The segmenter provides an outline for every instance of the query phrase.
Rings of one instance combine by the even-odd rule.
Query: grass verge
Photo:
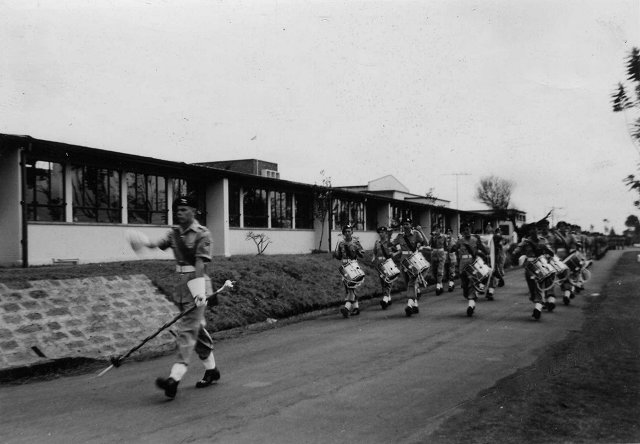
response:
[[[448,444],[459,443],[625,443],[640,442],[640,298],[638,294],[640,275],[636,258],[637,252],[627,252],[621,258],[603,292],[597,297],[581,296],[589,301],[585,308],[585,321],[580,331],[570,333],[566,339],[551,346],[533,365],[499,381],[495,386],[482,392],[473,400],[462,406],[460,412],[446,420],[431,436],[429,442]]]

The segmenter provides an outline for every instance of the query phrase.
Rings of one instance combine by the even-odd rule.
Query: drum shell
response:
[[[540,282],[545,280],[554,275],[556,271],[554,267],[550,265],[546,259],[541,256],[534,260],[526,263],[525,267],[530,274],[534,276],[536,280]]]
[[[576,253],[572,253],[572,254],[567,257],[567,258],[563,260],[564,264],[568,267],[571,272],[575,272],[579,271],[582,267],[582,263],[578,254]]]
[[[465,273],[471,278],[479,281],[484,279],[488,277],[491,273],[491,269],[482,259],[478,257],[471,263],[466,265],[464,268]]]
[[[339,271],[345,281],[350,282],[359,282],[364,280],[365,274],[363,270],[360,267],[357,261],[353,260],[339,267]]]
[[[408,257],[402,260],[402,265],[406,272],[415,277],[421,273],[429,269],[430,264],[424,257],[421,252],[416,252]]]
[[[377,268],[381,276],[385,281],[389,282],[396,279],[400,275],[400,271],[393,260],[394,259],[388,258],[383,262],[379,264]]]

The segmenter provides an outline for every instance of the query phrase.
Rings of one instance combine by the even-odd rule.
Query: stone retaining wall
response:
[[[145,275],[94,277],[78,279],[30,281],[30,288],[13,290],[0,282],[0,369],[31,365],[43,360],[76,357],[107,359],[111,356],[123,354],[155,331],[178,313],[177,308],[164,297]],[[148,343],[137,353],[154,354],[168,351],[174,348],[174,338],[167,329]]]

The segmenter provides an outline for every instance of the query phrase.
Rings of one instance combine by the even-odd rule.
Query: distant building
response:
[[[393,175],[374,180],[364,187],[339,187],[331,188],[279,179],[278,164],[256,159],[247,159],[189,164],[13,135],[0,135],[0,250],[0,266],[43,265],[59,262],[89,263],[139,259],[124,241],[126,229],[134,228],[153,238],[161,237],[174,222],[171,204],[176,196],[189,193],[197,197],[202,211],[197,219],[212,232],[214,254],[223,256],[256,254],[255,244],[246,238],[249,232],[266,234],[272,242],[264,254],[301,254],[318,249],[331,251],[339,239],[341,225],[348,222],[354,225],[362,245],[369,250],[377,238],[376,228],[380,225],[393,226],[401,217],[410,216],[428,235],[434,223],[440,223],[457,233],[461,219],[473,218],[483,225],[493,220],[491,215],[448,209],[448,201],[411,194]],[[316,211],[324,196],[331,205],[323,224]],[[171,253],[154,250],[146,252],[143,258],[172,258]]]

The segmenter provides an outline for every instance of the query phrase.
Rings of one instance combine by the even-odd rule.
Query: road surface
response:
[[[498,289],[495,301],[479,300],[474,317],[468,318],[460,289],[436,297],[432,291],[421,299],[420,314],[407,319],[402,300],[397,299],[385,312],[374,304],[364,308],[360,316],[344,320],[337,312],[257,333],[218,341],[215,355],[223,377],[219,384],[202,390],[193,387],[204,371],[198,361],[193,362],[173,401],[154,387],[155,376],[166,376],[173,360],[170,356],[144,362],[130,361],[98,378],[90,374],[16,386],[0,386],[0,441],[4,443],[183,443],[399,443],[428,442],[429,434],[458,407],[500,379],[533,362],[549,344],[561,340],[569,330],[579,330],[583,321],[582,306],[600,291],[621,251],[611,251],[592,267],[593,275],[586,288],[567,308],[560,302],[554,313],[543,313],[541,321],[533,321],[522,269],[508,273],[505,287]],[[141,338],[131,338],[132,346]]]

